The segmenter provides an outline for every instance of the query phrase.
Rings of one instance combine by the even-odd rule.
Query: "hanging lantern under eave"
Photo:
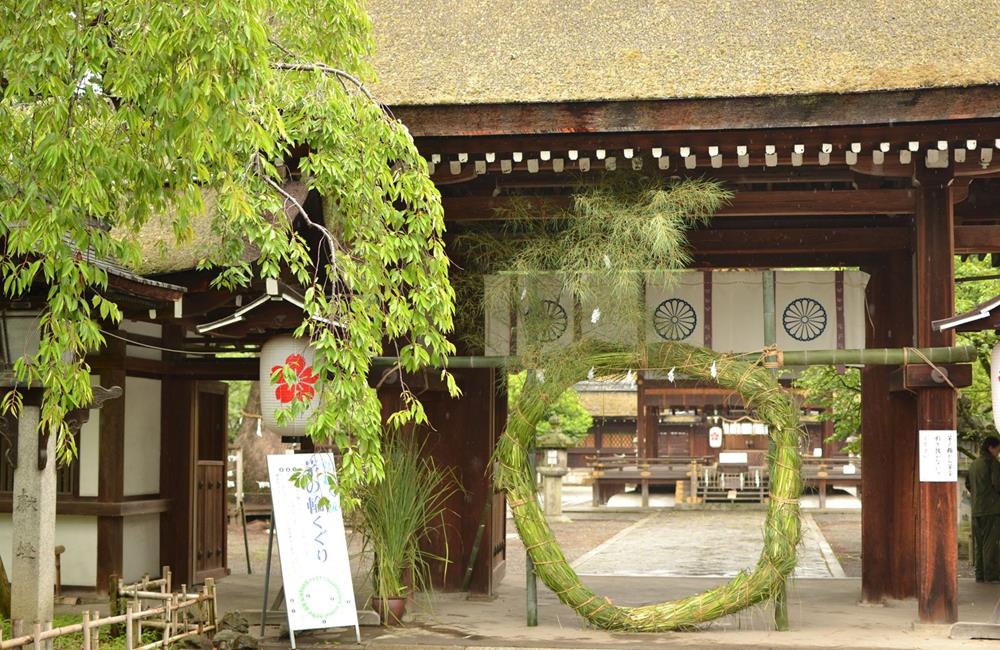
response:
[[[308,423],[319,401],[318,376],[314,372],[315,351],[307,340],[283,334],[268,340],[261,348],[259,377],[260,381],[261,415],[263,426],[282,436],[305,436]],[[283,416],[280,424],[276,413],[297,403],[303,404],[305,408],[299,408],[293,417]]]

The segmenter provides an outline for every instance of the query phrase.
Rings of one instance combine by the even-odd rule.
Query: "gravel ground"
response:
[[[847,577],[861,577],[861,512],[850,512],[848,513],[812,513],[813,519],[820,529],[839,561]]]
[[[861,530],[861,512],[849,512],[847,513],[813,513],[813,517],[838,559],[847,577],[861,577],[861,557],[862,553]],[[974,577],[974,570],[965,559],[959,559],[958,574],[961,578]]]
[[[570,515],[572,522],[556,522],[551,525],[567,559],[571,562],[647,515],[638,513],[626,513],[590,514],[579,513]],[[505,581],[524,581],[525,549],[511,519],[507,519],[507,548]]]

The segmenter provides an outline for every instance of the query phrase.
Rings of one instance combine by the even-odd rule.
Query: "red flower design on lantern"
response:
[[[284,405],[296,400],[306,402],[312,401],[315,396],[315,390],[314,385],[319,377],[313,374],[312,366],[306,366],[306,360],[301,354],[293,353],[286,358],[284,365],[276,365],[271,368],[272,384],[276,386],[275,391],[275,398]],[[286,381],[285,368],[291,369],[292,373],[291,381]]]

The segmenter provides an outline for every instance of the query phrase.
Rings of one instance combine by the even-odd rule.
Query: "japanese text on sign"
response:
[[[924,482],[957,482],[958,457],[957,446],[957,432],[953,430],[920,430],[919,435],[919,481]]]
[[[338,495],[330,489],[328,478],[334,476],[335,469],[332,454],[271,455],[267,457],[273,507],[290,629],[297,630],[357,625],[357,614],[342,514]],[[297,471],[305,478],[301,488],[290,480]]]

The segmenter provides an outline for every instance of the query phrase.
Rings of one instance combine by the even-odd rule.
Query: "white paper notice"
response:
[[[920,430],[919,435],[919,481],[924,482],[957,482],[958,457],[957,446],[957,432],[953,430]]]
[[[329,453],[271,455],[267,457],[273,507],[289,625],[292,630],[301,630],[345,626],[356,627],[358,623],[356,606],[342,514],[338,495],[329,489],[325,474],[335,472],[333,457]],[[289,480],[296,470],[311,473],[315,478],[304,488],[298,487]],[[324,497],[330,501],[326,508],[320,508],[319,500]]]

